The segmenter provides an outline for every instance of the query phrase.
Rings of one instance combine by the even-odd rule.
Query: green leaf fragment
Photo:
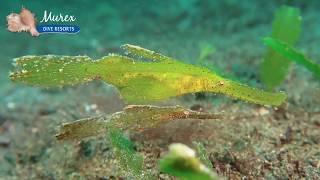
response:
[[[306,68],[310,71],[314,73],[319,79],[320,77],[320,65],[315,63],[314,62],[314,61],[310,59],[287,43],[284,42],[280,40],[267,37],[263,39],[264,44],[276,51],[280,54],[285,57],[289,60],[294,62],[305,67]]]
[[[144,179],[143,166],[143,157],[134,150],[134,144],[123,134],[121,130],[116,128],[110,127],[108,127],[108,136],[114,149],[115,156],[119,163],[125,175],[134,177],[140,179]]]
[[[184,144],[177,143],[175,144],[171,144],[169,147],[169,153],[159,161],[160,172],[161,171],[167,173],[174,176],[179,177],[186,180],[211,180],[218,179],[218,177],[204,165],[201,162],[195,155],[195,152]]]
[[[205,62],[211,55],[215,53],[216,49],[213,45],[207,42],[204,42],[200,44],[200,52],[199,57],[197,61],[198,64],[205,64]]]
[[[294,45],[300,37],[301,31],[301,18],[299,9],[291,7],[286,6],[282,6],[279,10],[276,11],[272,27],[272,32],[271,37],[282,40],[290,45]],[[281,84],[287,75],[290,63],[286,58],[282,56],[272,49],[268,49],[263,62],[261,66],[261,79],[268,89],[273,89],[277,86]]]
[[[211,169],[213,168],[211,161],[210,162],[209,157],[203,144],[199,142],[193,142],[194,146],[195,144],[196,151],[198,155],[200,160],[201,160],[201,162],[205,164],[205,166]]]
[[[49,87],[71,85],[83,83],[94,80],[102,80],[116,87],[120,92],[124,100],[128,103],[138,103],[142,104],[157,101],[165,100],[169,98],[189,93],[202,92],[208,92],[224,94],[234,98],[258,104],[279,106],[286,98],[285,93],[272,93],[250,87],[224,78],[206,68],[184,63],[143,48],[131,45],[125,45],[122,47],[133,54],[137,55],[141,58],[150,59],[151,61],[136,60],[129,57],[112,54],[95,61],[93,61],[86,57],[54,56],[29,56],[16,59],[16,70],[10,74],[10,78],[14,81],[18,81],[26,84],[44,87]]]

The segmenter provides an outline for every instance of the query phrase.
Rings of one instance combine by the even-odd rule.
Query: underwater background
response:
[[[102,57],[112,53],[122,53],[120,46],[127,43],[142,46],[191,64],[197,64],[204,61],[206,66],[217,71],[225,76],[255,87],[264,88],[259,75],[259,70],[267,49],[262,42],[262,38],[271,35],[274,12],[284,4],[299,8],[302,16],[302,32],[296,47],[313,59],[316,63],[320,64],[320,10],[320,0],[267,0],[263,1],[249,0],[222,0],[218,1],[210,0],[106,0],[86,1],[82,0],[30,1],[12,1],[0,2],[0,15],[2,22],[0,35],[0,179],[106,179],[123,177],[115,164],[109,143],[102,137],[74,142],[58,142],[54,136],[62,123],[69,122],[86,117],[115,113],[122,110],[125,105],[116,89],[102,82],[93,82],[79,86],[51,89],[43,89],[11,82],[8,77],[14,58],[26,55],[87,55],[93,59]],[[212,94],[200,93],[186,95],[155,104],[156,105],[178,105],[195,110],[225,114],[221,121],[207,122],[190,121],[183,123],[170,123],[143,133],[131,133],[130,137],[137,143],[137,150],[145,155],[151,169],[156,169],[158,157],[166,151],[169,144],[175,142],[190,144],[194,139],[203,142],[206,147],[215,172],[222,177],[233,179],[243,178],[290,179],[308,178],[313,179],[320,179],[320,82],[311,72],[293,63],[285,80],[277,89],[287,92],[288,98],[285,107],[273,108],[255,105]],[[58,14],[73,14],[77,19],[73,24],[80,26],[80,32],[74,35],[58,34],[44,34],[34,38],[28,33],[12,33],[7,30],[6,16],[13,12],[19,12],[22,6],[32,11],[39,22],[45,10]],[[170,179],[171,177],[155,172],[157,179]]]

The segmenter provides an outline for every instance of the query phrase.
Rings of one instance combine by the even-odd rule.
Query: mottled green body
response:
[[[204,91],[205,92],[209,92],[213,89],[218,90],[221,86],[223,79],[206,69],[187,64],[182,63],[178,61],[171,61],[167,60],[163,61],[149,62],[137,61],[133,59],[130,59],[119,56],[111,56],[104,58],[97,64],[97,68],[93,68],[101,75],[102,80],[114,85],[120,90],[122,96],[130,102],[137,102],[142,103],[146,100],[159,100],[166,99],[170,97],[188,93]]]
[[[286,97],[284,93],[273,93],[267,92],[253,88],[231,81],[219,76],[206,68],[184,63],[145,49],[135,46],[125,44],[124,48],[134,56],[139,56],[135,59],[126,56],[114,55],[110,55],[94,61],[87,57],[51,56],[29,56],[18,58],[16,62],[18,70],[10,75],[11,79],[15,81],[20,81],[27,84],[45,87],[49,87],[71,85],[82,83],[97,79],[102,80],[116,87],[120,92],[125,101],[129,103],[147,103],[151,101],[156,101],[163,100],[188,93],[203,92],[222,93],[235,98],[258,104],[275,105],[279,105],[284,101]]]

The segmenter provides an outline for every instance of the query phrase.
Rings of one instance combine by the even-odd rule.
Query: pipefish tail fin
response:
[[[263,105],[267,105],[278,106],[282,104],[286,99],[287,97],[285,93],[281,92],[274,93],[258,89],[232,81],[226,81],[219,91],[224,94],[231,97],[253,103]]]
[[[43,87],[53,87],[78,84],[90,81],[98,77],[97,76],[92,68],[96,63],[90,58],[86,56],[64,56],[46,55],[41,56],[26,56],[20,57],[15,59],[14,66],[15,64],[15,70],[9,74],[10,80],[20,82],[25,84]]]

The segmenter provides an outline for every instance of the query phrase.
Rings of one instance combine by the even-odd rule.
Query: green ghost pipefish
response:
[[[25,56],[15,59],[15,71],[10,73],[11,80],[42,87],[55,87],[80,84],[94,80],[102,80],[118,88],[124,100],[128,103],[145,103],[163,100],[188,93],[203,92],[221,93],[234,98],[239,99],[253,103],[265,105],[273,105],[278,106],[286,99],[286,95],[282,92],[276,93],[267,92],[244,85],[221,77],[206,68],[184,63],[179,61],[152,51],[136,46],[126,44],[121,47],[126,50],[127,54],[137,58],[135,59],[122,55],[111,54],[98,60],[93,60],[85,56],[56,56],[52,55],[38,56]]]

